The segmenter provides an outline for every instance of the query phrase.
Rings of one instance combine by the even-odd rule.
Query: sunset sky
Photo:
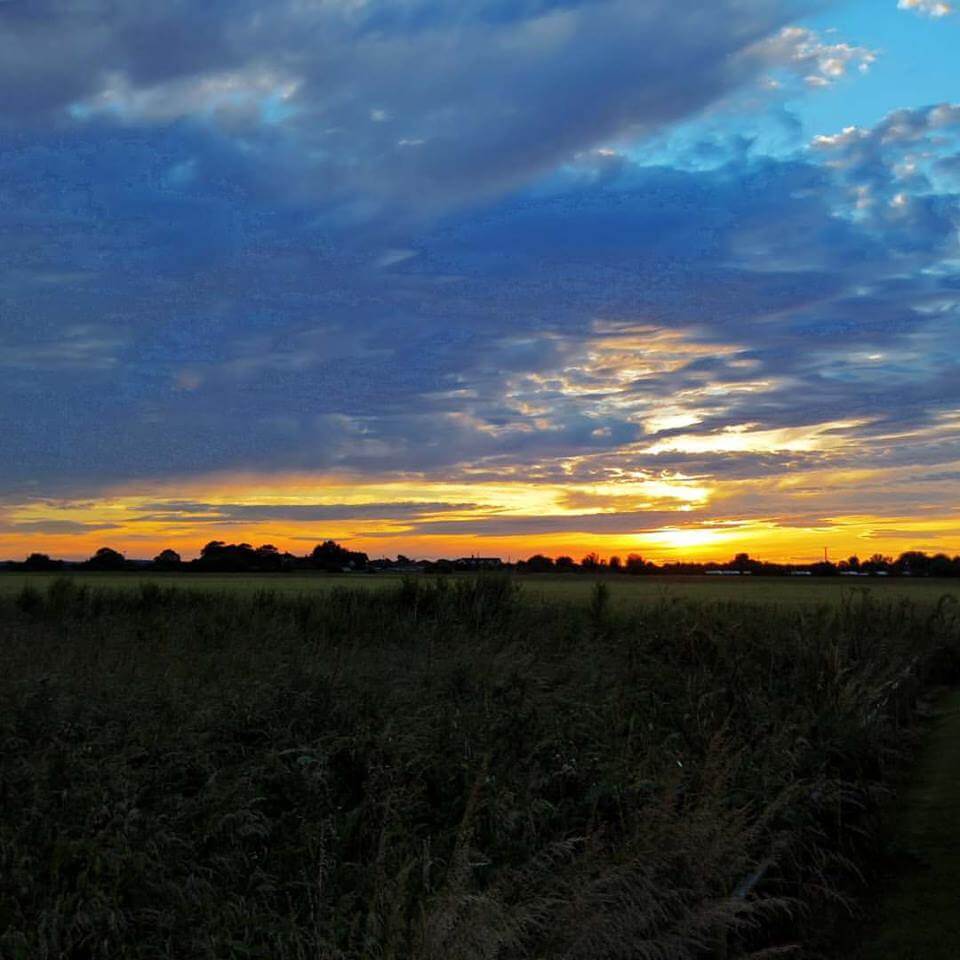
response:
[[[960,552],[960,12],[933,0],[796,3],[781,0],[127,0],[1,0],[0,34],[0,560],[38,551],[82,559],[104,544],[142,558],[171,546],[190,558],[210,539],[273,544],[300,554],[327,537],[377,556],[641,554],[652,559],[725,559],[742,550],[769,560],[799,560],[915,550]]]

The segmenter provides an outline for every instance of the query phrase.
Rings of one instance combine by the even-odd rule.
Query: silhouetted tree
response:
[[[743,552],[735,555],[733,559],[727,566],[728,569],[738,571],[742,573],[751,572],[759,572],[762,567],[760,562],[750,558],[749,554]]]
[[[364,569],[368,566],[368,556],[364,553],[350,551],[333,541],[329,540],[315,547],[310,556],[311,566],[329,572]]]
[[[198,569],[209,571],[226,572],[243,572],[257,569],[257,555],[250,543],[232,544],[227,544],[222,541],[211,541],[202,549],[201,554],[195,564]]]
[[[536,555],[530,557],[526,562],[525,567],[528,572],[535,573],[545,573],[552,572],[555,568],[555,563],[553,559],[537,553]]]
[[[283,566],[283,554],[279,551],[277,547],[271,544],[266,544],[256,548],[254,561],[257,570],[271,572],[275,572],[281,570]]]
[[[930,558],[929,571],[929,575],[935,577],[945,577],[955,575],[954,569],[955,561],[951,559],[943,553],[939,553]]]
[[[557,572],[570,572],[576,570],[577,566],[576,562],[570,556],[561,556],[555,559],[555,568]]]
[[[909,551],[900,555],[894,566],[897,572],[905,576],[929,576],[930,572],[931,558],[925,553],[918,551]]]
[[[159,570],[175,570],[181,568],[181,556],[175,551],[169,548],[161,551],[153,560],[154,566]]]
[[[622,564],[620,557],[616,555],[612,555],[609,560],[609,571],[618,573],[621,572]]]
[[[48,554],[38,553],[31,553],[26,559],[23,565],[23,569],[31,571],[51,571],[61,569],[64,561],[51,559]]]
[[[889,572],[891,566],[893,561],[891,557],[882,555],[878,553],[871,556],[868,560],[861,563],[861,570],[870,573]]]
[[[108,547],[102,547],[96,551],[94,555],[86,562],[86,566],[92,569],[101,570],[121,570],[125,568],[127,564],[124,555]]]
[[[265,544],[255,549],[250,543],[228,544],[221,541],[211,541],[202,549],[200,557],[194,564],[195,569],[222,572],[274,572],[296,568],[296,559],[293,555],[280,552],[273,544]]]

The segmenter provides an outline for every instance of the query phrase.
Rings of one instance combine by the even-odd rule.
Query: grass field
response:
[[[56,580],[0,594],[0,956],[5,960],[240,960],[529,960],[688,960],[755,957],[809,941],[852,889],[876,842],[877,809],[916,743],[913,703],[929,682],[956,682],[960,673],[960,608],[954,602],[913,602],[900,592],[859,594],[832,606],[714,603],[656,593],[658,584],[625,582],[617,590],[652,590],[643,604],[613,603],[590,583],[570,582],[586,602],[542,597],[504,577],[384,580],[374,592],[351,578],[311,579],[312,595],[291,596],[254,589],[197,593],[201,580],[169,580],[187,591],[124,579],[124,589],[102,589],[109,579]],[[728,590],[724,584],[691,584],[691,589]]]
[[[943,594],[960,598],[960,579],[806,578],[724,578],[704,576],[635,577],[609,576],[602,578],[609,588],[611,602],[618,606],[667,599],[690,599],[700,601],[742,601],[791,605],[835,605],[868,591],[876,600],[909,600],[921,603],[935,603]],[[83,572],[67,574],[79,584],[99,587],[138,589],[142,582],[208,593],[223,591],[245,593],[268,590],[290,595],[308,595],[343,587],[371,590],[395,590],[403,578],[398,574],[247,574],[109,573]],[[524,594],[534,599],[588,601],[598,578],[575,575],[520,575],[515,578]],[[0,595],[16,593],[28,583],[42,592],[61,575],[46,573],[1,573]],[[429,581],[434,578],[417,575],[418,579]]]
[[[874,912],[856,947],[843,955],[851,960],[956,960],[960,938],[960,750],[960,691],[954,690],[938,698],[928,734],[898,806],[898,815],[892,831],[892,840],[899,855],[887,892],[876,903]]]

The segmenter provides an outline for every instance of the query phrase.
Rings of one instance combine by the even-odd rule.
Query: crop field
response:
[[[960,604],[926,584],[888,584],[815,603],[752,603],[766,583],[685,584],[553,582],[486,576],[441,579],[309,578],[310,588],[287,593],[289,579],[223,578],[139,582],[106,578],[38,579],[0,592],[0,957],[12,960],[151,958],[310,960],[622,960],[814,956],[847,903],[863,893],[882,805],[917,744],[916,701],[932,685],[960,680]],[[780,590],[833,589],[833,585],[785,583]]]
[[[622,607],[638,601],[661,601],[665,599],[689,599],[699,601],[737,601],[812,606],[843,603],[867,591],[876,600],[907,600],[923,603],[936,603],[942,595],[951,595],[960,600],[960,579],[910,578],[856,578],[661,576],[608,575],[602,578],[609,591],[610,603]],[[291,595],[307,596],[333,589],[396,590],[405,578],[395,573],[329,575],[319,573],[267,574],[125,573],[72,572],[67,575],[78,584],[94,588],[138,589],[145,583],[207,593],[251,593],[265,590]],[[524,574],[515,577],[522,594],[534,600],[589,601],[598,577],[588,575]],[[18,592],[28,585],[42,592],[63,575],[51,573],[0,573],[0,596]],[[417,574],[416,578],[432,584],[435,577]],[[466,575],[446,575],[446,579],[465,579]]]

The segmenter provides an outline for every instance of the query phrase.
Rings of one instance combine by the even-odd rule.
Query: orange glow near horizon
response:
[[[352,476],[264,475],[213,476],[184,482],[114,490],[86,500],[32,500],[7,509],[0,516],[0,557],[18,559],[35,550],[70,559],[83,559],[105,544],[136,558],[149,558],[168,546],[190,559],[210,540],[273,545],[296,554],[308,553],[316,542],[331,538],[376,557],[403,555],[424,558],[487,555],[517,560],[537,553],[581,557],[592,551],[605,557],[635,553],[659,562],[679,560],[722,561],[741,551],[770,561],[807,562],[820,558],[825,546],[834,560],[853,555],[898,554],[911,548],[953,554],[960,552],[960,514],[877,516],[853,509],[815,517],[817,500],[828,490],[825,503],[844,502],[849,509],[874,483],[896,481],[896,472],[822,470],[752,481],[719,481],[693,477],[620,474],[601,483],[453,481],[393,477],[379,481]],[[292,510],[331,510],[329,516],[289,516]],[[811,509],[809,521],[796,509]]]

